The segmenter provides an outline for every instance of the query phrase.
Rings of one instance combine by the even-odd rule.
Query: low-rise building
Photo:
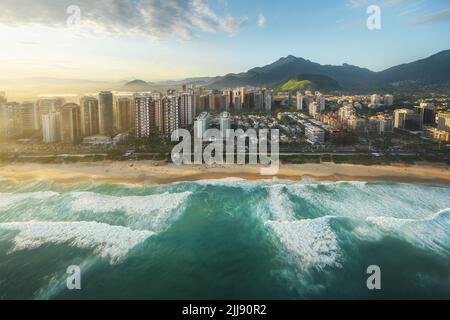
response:
[[[322,129],[313,125],[307,125],[305,128],[305,135],[309,143],[314,145],[317,144],[324,144],[325,140],[325,131]]]
[[[447,131],[437,129],[439,128],[429,127],[425,127],[424,130],[424,135],[429,138],[431,138],[438,141],[446,142],[450,142],[450,133]]]

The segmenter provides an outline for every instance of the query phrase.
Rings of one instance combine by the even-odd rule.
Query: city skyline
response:
[[[1,79],[38,78],[42,77],[112,81],[139,79],[148,81],[173,80],[197,76],[215,76],[245,71],[256,66],[263,66],[290,54],[324,64],[340,65],[346,63],[379,71],[398,64],[413,61],[450,48],[450,40],[447,35],[450,25],[450,7],[445,1],[418,0],[414,1],[390,0],[373,1],[363,0],[344,0],[335,2],[289,1],[282,5],[276,3],[248,1],[243,2],[219,0],[209,1],[202,0],[161,2],[149,0],[129,1],[119,1],[110,0],[93,4],[87,1],[79,1],[75,4],[68,1],[38,1],[20,0],[13,3],[1,3],[0,8],[0,40],[4,45],[4,49],[0,54],[0,67],[3,71]],[[367,30],[367,7],[372,4],[380,5],[381,11],[381,30]],[[77,12],[73,8],[66,10],[76,4],[80,10],[80,21],[72,19]],[[29,8],[27,12],[18,9],[24,7]]]

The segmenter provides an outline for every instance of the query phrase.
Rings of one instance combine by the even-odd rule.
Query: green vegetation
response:
[[[308,80],[289,80],[288,82],[284,83],[281,87],[281,91],[286,91],[313,90],[315,86],[315,85],[312,81]]]

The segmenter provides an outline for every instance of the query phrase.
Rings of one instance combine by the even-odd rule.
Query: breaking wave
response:
[[[0,210],[8,209],[12,206],[20,203],[27,200],[43,200],[47,199],[51,197],[58,196],[58,193],[49,191],[45,192],[22,193],[13,194],[15,193],[0,193]]]
[[[101,257],[110,259],[111,263],[115,263],[127,255],[130,250],[154,234],[153,232],[149,231],[132,230],[128,228],[119,226],[115,226],[94,222],[23,222],[19,223],[0,223],[0,229],[5,230],[17,231],[19,232],[14,239],[15,244],[12,252],[24,250],[29,250],[38,248],[46,244],[67,244],[73,247],[84,249],[92,249],[95,253]]]
[[[129,223],[136,227],[144,227],[155,232],[160,232],[165,230],[168,226],[168,224],[179,217],[182,211],[180,207],[193,192],[173,193],[166,193],[154,195],[142,196],[137,196],[119,197],[87,192],[71,193],[73,200],[70,204],[71,209],[76,212],[106,213],[118,211],[122,211],[129,215]]]
[[[326,267],[340,267],[338,260],[340,256],[338,242],[335,234],[330,225],[330,217],[323,217],[312,219],[296,219],[293,206],[283,185],[268,187],[268,196],[267,203],[272,216],[264,221],[265,225],[269,227],[290,254],[289,259],[295,262],[297,266],[306,269],[314,267],[316,269],[323,269]]]

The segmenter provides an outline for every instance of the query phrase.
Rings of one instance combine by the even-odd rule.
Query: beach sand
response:
[[[163,184],[182,181],[233,178],[241,178],[247,180],[272,179],[276,178],[297,181],[308,178],[324,181],[384,181],[430,183],[450,185],[450,167],[443,164],[434,164],[426,163],[414,165],[402,165],[368,166],[345,164],[324,163],[320,164],[282,164],[278,173],[274,176],[264,176],[260,174],[260,166],[250,165],[217,165],[211,166],[201,165],[197,166],[191,165],[176,166],[172,164],[151,161],[121,162],[106,161],[102,162],[64,164],[10,164],[0,166],[0,178],[13,179],[20,181],[37,180],[47,180],[64,183],[96,182],[124,184]]]

